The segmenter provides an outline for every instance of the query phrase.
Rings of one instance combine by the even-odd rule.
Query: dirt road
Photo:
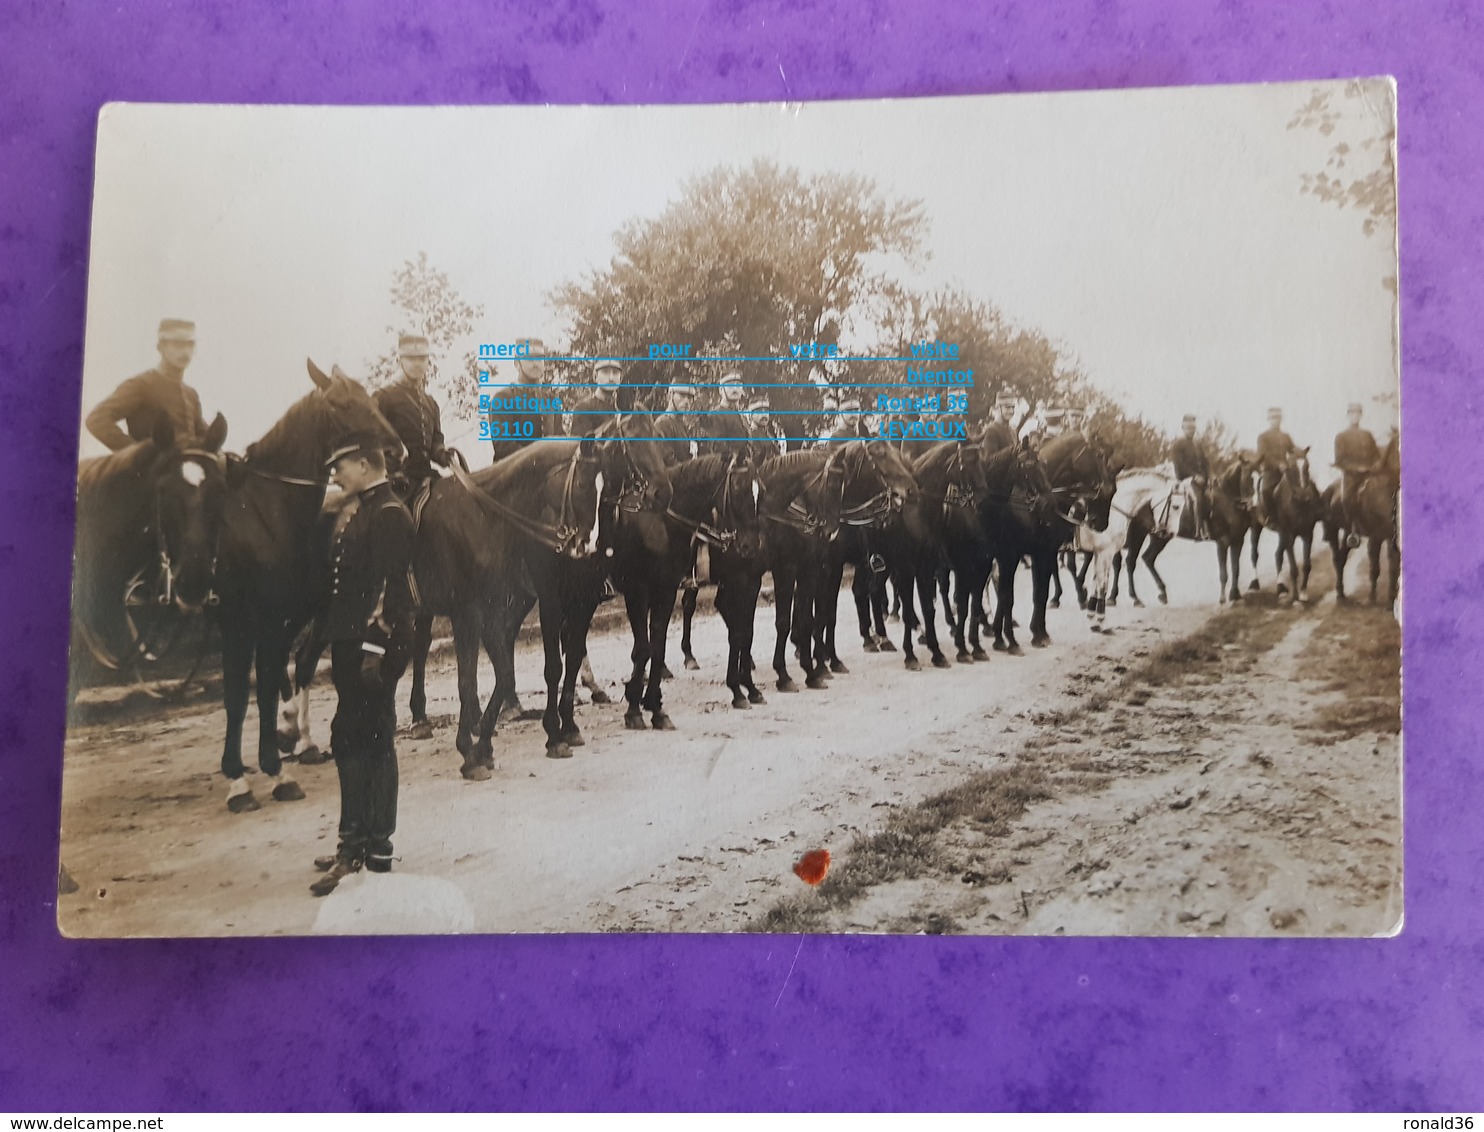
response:
[[[917,899],[833,906],[830,882],[806,891],[791,867],[806,849],[829,848],[848,872],[851,850],[932,796],[1030,753],[1047,738],[1047,720],[1062,718],[1176,641],[1200,631],[1216,611],[1210,547],[1176,543],[1163,559],[1172,605],[1109,611],[1110,636],[1093,635],[1073,603],[1051,615],[1052,648],[944,670],[903,671],[900,654],[864,655],[850,628],[842,653],[852,670],[821,691],[769,692],[767,705],[734,712],[722,680],[723,628],[713,615],[697,625],[696,651],[704,667],[666,684],[667,707],[679,731],[626,733],[618,706],[579,709],[587,744],[569,761],[546,760],[539,722],[507,725],[496,742],[500,768],[489,783],[465,783],[452,750],[453,670],[446,656],[430,670],[430,714],[445,719],[431,740],[398,739],[402,779],[397,871],[389,876],[354,876],[323,901],[309,896],[310,858],[332,847],[338,806],[333,765],[295,768],[309,800],[229,815],[217,766],[223,718],[215,705],[184,707],[131,722],[74,727],[67,742],[63,803],[64,861],[80,890],[59,900],[61,926],[73,935],[208,935],[439,931],[736,930],[758,925],[800,891],[829,914],[821,929],[924,930],[909,914]],[[1058,915],[1048,883],[1039,884],[1034,919],[1012,925],[988,899],[979,919],[954,919],[948,930],[1187,931],[1163,890],[1125,878],[1120,887],[1132,909],[1122,917]],[[1090,831],[1084,839],[1100,859],[1120,860],[1118,806],[1154,805],[1150,775],[1119,779],[1110,765],[1099,792],[1067,788],[1065,806],[1126,793],[1107,813],[1108,836]],[[594,667],[616,696],[628,665],[627,633],[608,633],[591,641]],[[1378,786],[1377,812],[1399,813],[1385,765],[1395,766],[1394,746],[1353,772]],[[517,657],[522,698],[537,704],[540,661],[526,646]],[[1301,631],[1318,613],[1252,609],[1250,616]],[[1264,701],[1207,725],[1264,720],[1271,706]],[[1209,836],[1226,837],[1244,818],[1211,810]],[[1155,779],[1163,792],[1192,769],[1190,760],[1175,761]],[[1296,930],[1329,930],[1337,920],[1315,906]],[[759,609],[759,657],[772,639],[771,608]],[[1131,735],[1156,715],[1122,710]],[[1202,776],[1203,783],[1226,782],[1229,759]],[[332,705],[322,694],[316,715],[322,732]],[[1262,850],[1292,847],[1276,832]],[[1247,921],[1228,917],[1225,931],[1247,931]]]

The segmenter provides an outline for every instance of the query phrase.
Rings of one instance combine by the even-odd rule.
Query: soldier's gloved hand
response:
[[[368,688],[379,689],[382,683],[381,666],[383,658],[382,654],[364,650],[361,668],[361,677],[363,682]]]

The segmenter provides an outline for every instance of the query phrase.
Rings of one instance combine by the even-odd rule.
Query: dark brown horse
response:
[[[139,660],[148,660],[152,642],[140,636],[126,606],[131,602],[173,613],[199,611],[211,598],[225,498],[225,464],[219,452],[226,435],[226,422],[219,413],[198,448],[178,448],[170,421],[163,416],[151,437],[104,457],[85,460],[79,466],[72,624],[73,634],[71,695],[76,694],[84,651],[106,670],[128,670]]]
[[[1272,514],[1268,516],[1267,526],[1276,534],[1275,568],[1278,596],[1297,603],[1308,603],[1307,585],[1310,574],[1314,528],[1322,517],[1324,509],[1320,491],[1310,476],[1307,447],[1288,455],[1273,494]],[[1263,528],[1253,521],[1250,535],[1252,566],[1256,573],[1259,539]],[[1288,567],[1289,583],[1282,581],[1285,561]],[[1255,576],[1251,585],[1254,590],[1259,587]],[[1301,543],[1302,561],[1297,555]]]
[[[368,433],[391,447],[399,441],[362,386],[335,367],[327,376],[310,360],[307,367],[315,388],[293,405],[262,439],[250,446],[242,460],[228,462],[226,501],[217,570],[226,725],[222,771],[229,781],[228,806],[235,813],[259,808],[245,777],[240,747],[254,663],[259,714],[258,766],[273,782],[272,797],[283,802],[303,798],[303,791],[282,769],[275,724],[278,697],[287,687],[287,661],[294,638],[313,614],[316,595],[309,581],[317,572],[312,549],[328,482],[323,464],[338,440],[348,432]]]

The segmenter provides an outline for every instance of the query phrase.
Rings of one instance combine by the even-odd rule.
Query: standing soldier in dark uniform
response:
[[[991,418],[984,430],[981,443],[985,455],[991,455],[1009,448],[1016,448],[1018,443],[1015,431],[1010,422],[1017,400],[1015,392],[1007,387],[1001,389],[997,394],[991,410]]]
[[[112,394],[89,413],[85,421],[87,430],[113,452],[153,435],[155,423],[162,415],[170,420],[180,447],[195,447],[205,437],[207,430],[197,393],[183,381],[184,374],[193,357],[195,341],[194,322],[176,319],[165,319],[160,322],[157,344],[161,359],[158,365],[123,382]],[[125,420],[127,432],[117,424]]]
[[[1196,416],[1187,413],[1182,419],[1182,436],[1172,443],[1169,456],[1177,477],[1183,481],[1188,479],[1192,481],[1198,539],[1206,539],[1208,535],[1206,521],[1209,508],[1207,485],[1211,475],[1209,460],[1204,450],[1196,438]]]
[[[401,334],[398,347],[399,363],[404,377],[392,385],[376,390],[374,403],[401,440],[406,454],[388,452],[387,465],[388,477],[403,499],[411,502],[425,484],[437,477],[433,465],[446,466],[448,458],[441,426],[441,414],[438,402],[426,391],[430,345],[425,337]]]
[[[610,360],[600,360],[595,365],[593,371],[594,386],[586,396],[576,402],[572,410],[571,436],[580,437],[593,433],[609,421],[616,419],[619,412],[617,404],[617,387],[622,383],[623,371],[618,362]]]
[[[528,444],[546,437],[562,437],[560,414],[507,410],[487,413],[489,429],[488,434],[493,446],[493,458],[497,461],[522,449]],[[532,397],[541,399],[547,392],[545,385],[545,349],[542,340],[534,338],[517,339],[517,345],[525,345],[529,351],[526,357],[515,359],[516,379],[515,384],[493,387],[490,396],[497,398]],[[569,399],[561,396],[560,401],[565,402]]]
[[[676,384],[669,387],[667,411],[659,417],[655,425],[655,433],[662,438],[662,456],[667,466],[673,466],[700,455],[703,437],[697,416],[692,411],[694,391],[690,385]]]
[[[387,481],[384,454],[374,437],[351,435],[338,444],[325,464],[349,500],[336,517],[330,548],[331,594],[321,631],[330,644],[337,708],[331,727],[331,747],[342,793],[337,853],[314,862],[326,874],[310,887],[315,896],[327,895],[347,875],[364,867],[374,872],[390,872],[397,812],[398,770],[394,746],[396,685],[408,662],[412,646],[414,610],[409,581],[414,532],[412,518]]]
[[[821,406],[821,413],[813,447],[827,447],[830,442],[830,438],[842,423],[839,413],[839,403],[835,393],[827,389],[822,393]]]
[[[1258,437],[1256,451],[1260,474],[1258,498],[1256,502],[1256,518],[1259,524],[1266,527],[1272,513],[1273,495],[1289,455],[1297,451],[1297,447],[1282,427],[1282,410],[1275,407],[1267,411],[1268,429]]]
[[[1335,436],[1334,449],[1334,465],[1342,474],[1340,484],[1340,499],[1347,537],[1347,546],[1353,549],[1360,545],[1361,539],[1355,531],[1353,512],[1354,502],[1359,488],[1365,477],[1376,469],[1381,460],[1381,454],[1373,434],[1361,428],[1362,406],[1358,403],[1351,403],[1348,407],[1349,427]]]

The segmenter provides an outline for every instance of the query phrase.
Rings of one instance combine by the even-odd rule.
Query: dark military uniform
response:
[[[498,411],[486,414],[493,451],[493,459],[497,461],[509,456],[540,439],[564,436],[560,414],[511,411]],[[490,395],[499,398],[529,397],[546,399],[546,387],[537,383],[511,385],[493,390]],[[526,436],[525,429],[529,424],[531,433]]]
[[[410,381],[404,380],[375,392],[374,399],[377,407],[401,440],[406,452],[405,460],[400,453],[388,453],[387,470],[392,479],[402,477],[411,489],[433,476],[433,463],[445,464],[447,459],[439,405],[427,392]]]
[[[776,423],[770,420],[764,424],[755,417],[747,417],[746,435],[750,435],[751,439],[748,445],[748,450],[754,467],[760,466],[763,461],[783,454],[785,449],[784,434]]]
[[[667,466],[674,466],[702,453],[706,438],[701,429],[699,419],[694,413],[671,410],[660,416],[655,425],[655,434],[665,439],[660,442],[663,460]]]
[[[204,438],[207,428],[198,394],[179,377],[169,376],[156,367],[126,380],[104,401],[87,415],[86,424],[87,430],[113,452],[152,436],[157,421],[162,417],[170,419],[178,445],[192,448]],[[119,420],[125,420],[127,433],[117,425]]]
[[[616,417],[618,413],[615,394],[610,390],[591,393],[573,406],[572,413],[571,436],[581,437],[592,433]]]
[[[1276,427],[1267,430],[1258,437],[1256,451],[1260,474],[1260,496],[1264,517],[1272,515],[1273,494],[1290,454],[1297,451],[1297,447],[1287,433]]]
[[[397,809],[398,771],[394,747],[396,685],[408,663],[412,646],[414,609],[409,579],[413,542],[413,519],[386,481],[360,492],[337,516],[330,549],[331,596],[322,624],[322,637],[330,643],[337,708],[331,727],[331,749],[337,765],[341,792],[338,856],[380,872],[390,868]]]
[[[1018,442],[1014,429],[1006,422],[991,421],[985,427],[981,441],[982,450],[987,455],[991,455],[1009,448],[1015,448]]]
[[[1183,480],[1193,477],[1210,478],[1210,467],[1208,458],[1197,440],[1181,436],[1174,441],[1170,449],[1170,459],[1173,464],[1176,476]]]
[[[1342,472],[1341,483],[1341,506],[1348,525],[1354,526],[1351,519],[1351,507],[1359,487],[1365,476],[1377,468],[1382,458],[1376,441],[1372,433],[1356,425],[1337,434],[1334,445],[1334,465]]]

